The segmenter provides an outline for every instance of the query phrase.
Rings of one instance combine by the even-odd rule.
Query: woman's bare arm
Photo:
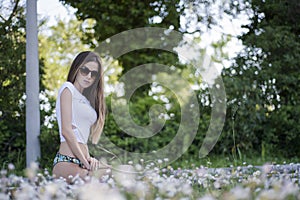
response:
[[[62,134],[66,140],[67,143],[73,153],[84,165],[89,171],[90,169],[90,165],[87,159],[84,155],[80,148],[72,128],[72,95],[69,89],[65,88],[62,92],[60,98],[61,116]]]

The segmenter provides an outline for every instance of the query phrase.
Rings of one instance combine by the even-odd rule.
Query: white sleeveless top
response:
[[[87,144],[90,132],[90,127],[94,124],[97,119],[97,114],[93,107],[90,104],[90,103],[86,97],[81,94],[71,82],[65,82],[61,87],[58,92],[58,94],[56,102],[56,113],[59,129],[60,137],[60,141],[64,143],[65,139],[62,134],[61,119],[60,98],[62,91],[66,88],[68,88],[72,95],[72,126],[77,128],[73,128],[73,131],[76,137],[78,142],[85,144]]]

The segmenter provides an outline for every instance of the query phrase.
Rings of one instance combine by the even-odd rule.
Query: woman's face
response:
[[[86,88],[90,87],[92,85],[99,75],[98,67],[98,63],[96,62],[91,61],[91,62],[86,63],[80,67],[79,68],[75,81],[76,82],[80,85],[83,89]]]

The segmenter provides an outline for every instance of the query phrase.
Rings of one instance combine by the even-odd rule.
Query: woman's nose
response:
[[[91,72],[89,72],[87,76],[90,80],[91,77]]]

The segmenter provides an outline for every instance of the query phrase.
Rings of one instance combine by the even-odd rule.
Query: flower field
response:
[[[130,165],[134,171],[119,170],[113,171],[112,175],[99,178],[95,176],[89,177],[84,181],[77,177],[72,177],[72,184],[68,184],[62,179],[54,179],[47,170],[39,170],[36,164],[25,170],[25,177],[18,176],[13,173],[14,169],[13,165],[9,164],[7,169],[1,169],[0,194],[0,199],[57,199],[76,199],[80,200],[101,199],[111,200],[134,199],[154,199],[159,200],[163,199],[182,200],[194,199],[201,200],[227,199],[231,200],[240,199],[262,199],[260,200],[275,199],[300,199],[299,185],[300,173],[300,164],[272,165],[267,164],[261,167],[255,167],[251,165],[246,165],[238,167],[222,168],[213,169],[202,166],[196,167],[193,169],[174,169],[169,166],[165,168],[160,168],[154,162],[147,165],[135,164]]]

